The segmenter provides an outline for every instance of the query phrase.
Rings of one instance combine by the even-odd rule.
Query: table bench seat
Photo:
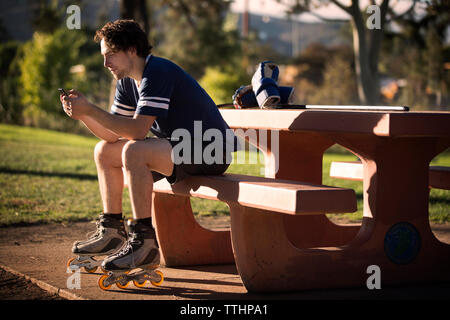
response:
[[[277,179],[235,174],[225,174],[217,176],[192,176],[174,185],[170,185],[165,178],[154,184],[154,191],[156,192],[189,196],[222,201],[228,203],[237,203],[243,206],[289,214],[305,214],[344,213],[357,211],[355,190],[343,188]]]
[[[330,169],[330,177],[334,178],[343,179],[362,181],[363,179],[363,164],[359,161],[355,161],[341,162],[335,161],[337,162],[332,162]],[[436,166],[429,166],[429,188],[450,190],[450,167]]]
[[[291,216],[295,215],[310,216],[319,216],[328,213],[340,213],[353,212],[357,210],[357,204],[354,190],[286,180],[234,174],[226,174],[215,176],[191,176],[172,186],[164,179],[154,183],[153,194],[153,205],[154,221],[164,265],[169,266],[180,266],[210,264],[235,263],[231,238],[233,231],[233,218],[252,211],[257,221],[263,215],[272,215]],[[190,202],[190,197],[195,197],[216,200],[224,202],[229,206],[232,223],[231,230],[210,230],[204,228],[195,221]]]

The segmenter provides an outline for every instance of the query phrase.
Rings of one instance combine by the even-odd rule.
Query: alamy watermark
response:
[[[193,135],[188,129],[181,128],[174,130],[171,137],[171,141],[180,141],[173,146],[172,157],[173,164],[222,164],[226,163],[245,164],[263,164],[268,162],[265,156],[271,158],[269,163],[273,163],[271,170],[278,171],[279,163],[279,132],[274,130],[254,129],[229,129],[225,130],[225,134],[217,128],[210,128],[204,131],[203,130],[201,121],[194,121]],[[244,152],[236,152],[234,158],[231,153],[237,151],[245,151],[248,144],[248,153]],[[241,141],[236,143],[235,137],[240,137]],[[261,174],[266,173],[263,167]],[[247,145],[244,140],[249,141]]]
[[[66,25],[69,30],[77,29],[77,30],[81,29],[81,8],[77,5],[69,5],[66,10],[66,13],[68,16],[66,20]],[[366,22],[366,25],[369,30],[377,29],[381,29],[381,24],[380,7],[377,5],[369,5],[366,10],[366,13],[370,14]]]
[[[377,265],[371,265],[366,268],[366,273],[371,275],[366,279],[366,285],[369,290],[377,289],[377,290],[381,289],[381,268]],[[81,289],[81,269],[79,268],[74,270],[68,267],[66,271],[69,275],[66,281],[66,287],[71,290],[77,290]]]
[[[81,269],[77,268],[79,269],[74,270],[69,267],[68,267],[66,271],[66,273],[72,274],[67,278],[66,283],[66,287],[71,290],[77,289],[77,290],[81,289]]]
[[[367,267],[366,272],[368,274],[372,274],[367,278],[366,285],[369,290],[377,289],[381,289],[381,270],[379,266],[377,265],[371,265]]]
[[[79,6],[77,5],[71,5],[67,7],[66,14],[69,15],[66,20],[66,25],[69,30],[77,29],[77,30],[81,29],[81,11]]]
[[[367,13],[371,15],[367,18],[366,25],[369,30],[377,29],[381,29],[381,22],[380,7],[377,5],[369,5],[366,10],[366,14]]]

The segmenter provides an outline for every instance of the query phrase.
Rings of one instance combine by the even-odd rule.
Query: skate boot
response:
[[[67,263],[67,267],[73,271],[83,267],[86,272],[92,273],[96,271],[98,266],[102,263],[103,259],[94,260],[94,257],[101,256],[106,256],[118,251],[126,241],[126,233],[124,224],[122,219],[112,218],[101,214],[99,219],[96,222],[96,231],[88,234],[88,239],[83,241],[77,241],[73,244],[72,251],[74,254],[79,255],[75,258],[71,258]]]
[[[158,270],[156,270],[160,263],[160,254],[155,231],[151,226],[144,225],[132,220],[128,222],[129,233],[129,237],[127,241],[118,252],[106,258],[102,264],[102,268],[106,271],[110,271],[99,279],[99,287],[104,290],[108,290],[114,284],[123,289],[127,287],[132,280],[136,287],[144,287],[148,279],[154,286],[159,286],[163,281],[163,274]]]

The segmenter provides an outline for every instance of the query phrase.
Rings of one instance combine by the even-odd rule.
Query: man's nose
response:
[[[107,68],[108,68],[108,67],[110,63],[109,59],[106,57],[104,57],[104,67]]]

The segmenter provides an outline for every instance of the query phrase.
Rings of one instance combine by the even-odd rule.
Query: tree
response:
[[[53,0],[49,1],[43,0],[39,0],[34,3],[32,13],[33,11],[32,18],[33,30],[44,33],[51,33],[58,28],[61,23],[62,11],[61,9],[58,9],[58,1]]]
[[[297,102],[303,104],[337,104],[346,105],[358,103],[358,99],[356,87],[356,78],[353,63],[353,53],[351,47],[344,45],[340,46],[328,47],[318,43],[313,43],[306,47],[294,61],[298,71],[294,81],[285,84],[295,86],[295,94]]]
[[[207,67],[204,75],[199,81],[201,85],[205,90],[209,94],[216,104],[230,103],[232,100],[232,96],[239,87],[244,84],[249,84],[251,80],[243,68],[234,68],[230,67],[226,68],[211,67]]]
[[[450,83],[446,77],[444,64],[450,62],[450,57],[445,55],[446,30],[450,22],[450,4],[442,0],[431,0],[428,4],[423,6],[422,14],[416,14],[412,11],[406,13],[400,17],[395,19],[397,26],[396,30],[386,30],[380,67],[396,77],[406,79],[407,83],[401,95],[401,101],[396,103],[425,107],[429,108],[434,106],[441,107],[448,103],[449,99]]]
[[[427,62],[427,82],[430,89],[435,93],[436,97],[436,105],[439,106],[441,105],[442,97],[442,92],[440,86],[440,84],[443,78],[443,48],[441,40],[435,29],[427,29],[426,40],[427,49],[425,52],[425,58]]]
[[[0,55],[2,58],[0,61],[0,121],[2,122],[18,124],[22,122],[22,114],[23,106],[20,101],[18,80],[20,75],[20,70],[18,62],[23,54],[23,45],[16,41],[9,41],[4,43],[0,43]]]
[[[80,33],[61,28],[51,34],[35,32],[31,41],[25,43],[23,60],[20,63],[20,81],[22,104],[26,106],[24,111],[31,117],[36,116],[43,112],[55,115],[63,115],[59,99],[58,87],[64,87],[66,88],[75,87],[82,82],[82,78],[79,82],[69,71],[71,67],[79,63],[79,49],[88,39]]]
[[[323,84],[318,91],[317,94],[321,95],[321,101],[325,104],[337,104],[339,105],[354,104],[357,99],[355,91],[356,87],[355,78],[351,68],[351,66],[345,58],[339,55],[334,55],[331,60],[326,62],[324,74]]]
[[[376,5],[378,9],[375,13],[378,23],[374,29],[369,29],[365,14],[361,9],[361,4],[359,0],[351,0],[350,5],[345,5],[339,0],[296,0],[294,5],[288,5],[290,14],[297,14],[306,12],[310,12],[315,8],[326,5],[333,4],[345,12],[350,16],[353,33],[353,45],[355,60],[355,69],[357,77],[357,86],[360,103],[365,104],[374,105],[378,104],[380,99],[379,92],[378,64],[380,51],[384,33],[384,29],[388,17],[393,18],[398,18],[412,11],[416,4],[416,0],[413,0],[411,6],[405,12],[400,15],[395,15],[391,7],[389,6],[390,0],[370,1],[370,5]],[[331,21],[314,13],[313,14],[317,17],[325,21]],[[276,0],[283,3],[283,0]]]
[[[155,37],[157,42],[154,50],[174,61],[196,78],[200,78],[208,66],[219,67],[229,65],[235,55],[240,53],[238,30],[224,28],[230,3],[222,0],[201,0],[197,1],[177,0],[153,0],[153,6],[160,8],[155,18],[159,33]]]
[[[122,19],[132,19],[139,23],[144,30],[148,35],[150,27],[148,15],[147,10],[147,0],[120,0],[120,15]]]

